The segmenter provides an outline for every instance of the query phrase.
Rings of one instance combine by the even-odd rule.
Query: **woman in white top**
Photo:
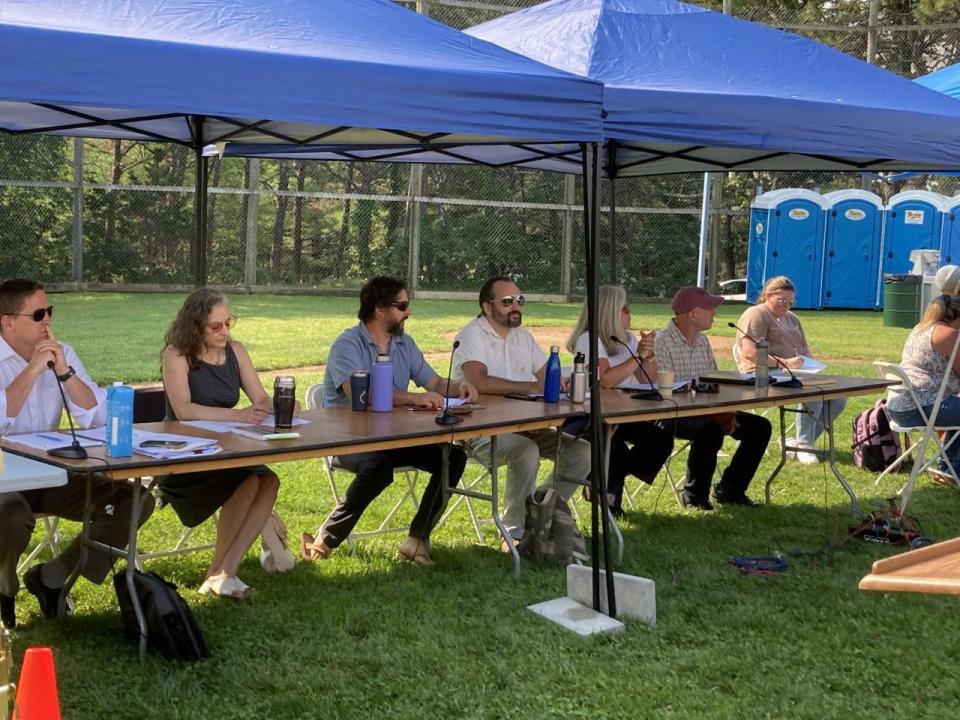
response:
[[[637,383],[655,383],[658,370],[654,350],[655,332],[641,332],[639,338],[630,330],[631,320],[630,308],[625,290],[619,286],[605,285],[599,288],[599,303],[597,315],[598,361],[599,384],[604,388],[635,387]],[[612,439],[607,489],[612,498],[610,505],[614,515],[622,515],[622,494],[626,475],[631,474],[650,485],[671,453],[673,445],[673,435],[651,422],[635,422],[618,425]],[[581,352],[589,360],[589,342],[586,303],[567,343],[567,349],[573,353]],[[631,352],[640,357],[643,372],[638,365]],[[620,343],[611,338],[616,336]]]
[[[790,309],[795,301],[795,286],[786,276],[778,276],[771,279],[764,285],[757,304],[744,311],[737,323],[738,328],[753,338],[765,339],[769,346],[769,366],[772,371],[784,367],[796,369],[803,365],[803,356],[812,356],[800,320]],[[818,456],[812,452],[818,438],[825,429],[827,403],[815,399],[798,405],[802,412],[797,416],[796,433],[796,446],[802,449],[796,453],[796,460],[804,464],[814,464],[819,462]],[[735,358],[741,372],[751,372],[755,371],[756,351],[755,342],[738,330]],[[833,421],[845,407],[845,399],[835,399],[831,403]]]

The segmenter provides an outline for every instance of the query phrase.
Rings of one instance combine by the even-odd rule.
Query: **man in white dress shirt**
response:
[[[105,394],[90,378],[72,347],[58,342],[51,329],[53,309],[41,284],[30,280],[9,280],[0,286],[0,435],[58,429],[63,408],[58,382],[62,382],[72,415],[80,428],[105,424]],[[86,476],[80,474],[70,475],[66,486],[0,494],[0,622],[10,630],[16,625],[15,600],[19,585],[15,568],[33,533],[37,512],[82,521]],[[98,477],[93,480],[90,538],[119,548],[126,544],[133,495],[126,485]],[[37,599],[43,616],[55,618],[63,585],[81,557],[78,537],[58,556],[27,571],[23,583]],[[109,553],[89,547],[80,573],[96,584],[104,581],[113,563]],[[141,524],[153,510],[153,501],[148,496],[142,509]]]
[[[480,394],[543,393],[546,356],[529,331],[520,327],[525,299],[516,283],[505,277],[494,277],[485,283],[479,294],[481,313],[458,333],[456,339],[460,344],[454,354],[454,380],[464,379],[477,388]],[[497,435],[495,463],[507,465],[503,520],[514,542],[524,536],[525,502],[535,489],[540,457],[554,457],[557,437],[554,430],[546,429],[529,432]],[[588,442],[563,434],[557,471],[558,489],[563,499],[569,499],[577,484],[583,484],[590,469],[590,447]],[[477,457],[489,457],[490,437],[482,437],[469,442],[470,450]]]

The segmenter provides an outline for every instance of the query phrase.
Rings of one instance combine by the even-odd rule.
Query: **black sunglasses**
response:
[[[40,308],[30,313],[9,313],[6,315],[15,316],[24,316],[31,317],[33,321],[40,322],[44,319],[45,315],[50,317],[52,319],[54,307],[52,305],[45,308]]]
[[[408,309],[410,305],[410,300],[406,301],[401,301],[391,302],[390,306],[395,308],[402,312],[404,312]]]
[[[510,295],[502,297],[498,299],[494,298],[490,300],[491,304],[498,302],[504,307],[511,307],[515,301],[521,308],[525,303],[525,296],[521,294],[522,295],[514,296]]]

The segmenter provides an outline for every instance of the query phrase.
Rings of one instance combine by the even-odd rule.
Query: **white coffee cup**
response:
[[[665,397],[669,397],[672,396],[674,380],[674,371],[662,370],[657,373],[657,380],[660,393]]]

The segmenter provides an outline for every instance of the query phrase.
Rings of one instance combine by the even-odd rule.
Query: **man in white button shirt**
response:
[[[458,333],[456,339],[460,344],[454,355],[454,380],[464,379],[476,387],[480,394],[542,393],[547,358],[529,331],[520,327],[525,299],[516,283],[506,277],[494,277],[485,283],[479,294],[480,314]],[[503,520],[515,542],[523,536],[526,498],[534,492],[541,457],[553,458],[556,447],[556,432],[545,428],[528,433],[497,435],[495,463],[507,466]],[[558,489],[563,499],[569,499],[577,484],[582,484],[590,470],[590,446],[586,441],[563,435],[557,471]],[[490,437],[470,440],[470,450],[476,457],[489,457]]]
[[[105,394],[89,377],[72,347],[57,342],[51,328],[53,309],[41,284],[30,280],[11,280],[0,284],[0,435],[58,429],[64,405],[57,386],[59,377],[76,423],[82,428],[105,424]],[[85,487],[85,475],[70,475],[66,486],[0,494],[0,622],[10,630],[15,626],[15,598],[19,588],[16,564],[29,543],[37,512],[82,521]],[[93,480],[90,538],[116,547],[126,546],[132,497],[129,487],[97,477]],[[28,570],[23,579],[28,590],[37,597],[42,614],[48,618],[56,617],[62,586],[80,558],[79,537],[58,557]],[[109,553],[89,547],[80,572],[94,583],[103,582],[113,563]],[[153,501],[148,497],[142,509],[141,523],[153,512]]]

